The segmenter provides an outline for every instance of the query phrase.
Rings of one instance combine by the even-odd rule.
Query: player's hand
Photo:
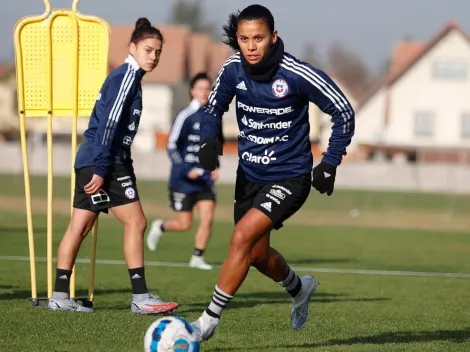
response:
[[[219,167],[219,156],[223,155],[222,146],[219,140],[214,138],[210,138],[201,142],[201,146],[199,152],[199,161],[201,165],[205,170],[212,171]]]
[[[102,188],[104,181],[104,179],[100,176],[96,174],[94,174],[91,180],[88,184],[84,186],[85,193],[89,195],[92,195],[98,193],[98,191]]]
[[[200,173],[197,169],[193,168],[193,170],[192,168],[188,174],[187,173],[187,178],[192,179],[190,180],[194,180],[200,177],[201,174]]]
[[[313,168],[312,175],[312,187],[322,194],[326,192],[329,197],[333,193],[336,173],[336,166],[331,165],[326,163],[322,161],[322,162]]]
[[[211,178],[214,182],[215,181],[219,180],[219,171],[217,170],[215,170],[211,172]]]

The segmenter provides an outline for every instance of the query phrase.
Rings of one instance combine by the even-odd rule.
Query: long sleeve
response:
[[[175,119],[170,132],[167,145],[167,151],[172,163],[177,164],[183,163],[183,159],[181,154],[178,149],[178,145],[181,138],[185,138],[184,127],[186,118],[190,115],[184,110],[179,113]]]
[[[100,176],[105,177],[111,164],[111,152],[116,134],[121,118],[126,100],[132,88],[135,77],[135,72],[129,69],[125,75],[118,75],[109,79],[101,93],[101,98],[96,111],[99,116],[99,124],[96,133],[96,147],[94,157],[94,173]]]
[[[330,165],[336,166],[340,164],[344,155],[346,155],[346,150],[349,145],[354,134],[355,126],[355,114],[349,102],[342,92],[329,76],[321,70],[312,67],[303,63],[301,75],[304,79],[302,80],[301,89],[302,93],[306,95],[310,101],[318,106],[321,111],[331,116],[331,120],[333,124],[328,146],[327,151],[323,153],[323,160]]]
[[[184,144],[183,140],[188,138],[188,127],[187,118],[194,112],[189,109],[185,109],[180,112],[176,117],[170,132],[167,148],[167,152],[174,167],[178,169],[181,174],[187,175],[193,166],[189,163],[185,162],[182,155],[179,150],[180,145]]]
[[[232,82],[233,80],[230,75],[230,64],[237,62],[240,62],[239,54],[235,54],[227,60],[219,72],[214,86],[212,89],[207,102],[198,113],[201,114],[201,131],[200,129],[201,142],[209,138],[219,138],[221,134],[221,119],[223,115],[229,108],[229,106],[235,94],[235,87]]]

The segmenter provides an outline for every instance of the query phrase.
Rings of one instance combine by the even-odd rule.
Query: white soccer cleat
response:
[[[91,313],[94,311],[93,308],[85,307],[79,304],[75,301],[69,298],[62,299],[52,298],[48,300],[48,309],[54,311],[65,311],[82,312]]]
[[[155,251],[157,247],[161,237],[163,236],[163,233],[161,229],[161,225],[162,225],[164,221],[160,219],[156,219],[158,220],[153,221],[149,232],[147,236],[147,245],[150,251]]]
[[[216,329],[220,322],[220,318],[215,318],[210,316],[204,311],[202,315],[196,321],[191,323],[194,330],[193,334],[197,340],[200,342],[209,340],[215,333]]]
[[[300,291],[297,296],[292,299],[293,303],[293,306],[291,314],[291,325],[293,329],[302,329],[305,325],[309,317],[309,308],[308,304],[311,297],[316,290],[319,283],[316,279],[309,275],[304,275],[306,276],[301,277],[302,287]]]
[[[213,268],[213,266],[205,262],[204,258],[199,256],[193,255],[190,260],[189,265],[191,268],[195,268],[203,270],[212,270]]]

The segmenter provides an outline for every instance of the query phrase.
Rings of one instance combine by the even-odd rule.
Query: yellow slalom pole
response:
[[[31,297],[33,305],[37,305],[37,288],[36,277],[35,254],[34,234],[33,225],[31,201],[30,178],[28,156],[27,149],[26,134],[25,117],[23,112],[20,112],[20,122],[21,144],[23,163],[24,177],[25,193],[26,207],[27,223],[28,239],[30,263],[31,289]]]
[[[53,263],[52,259],[53,245],[53,180],[53,147],[52,124],[52,114],[49,114],[47,118],[47,144],[48,164],[47,187],[47,278],[48,294],[48,298],[52,298],[52,288]]]
[[[73,24],[72,27],[72,33],[75,44],[75,48],[76,54],[72,56],[71,74],[72,80],[70,83],[72,87],[73,106],[72,109],[72,125],[71,148],[71,216],[73,212],[73,202],[75,183],[75,172],[74,167],[77,148],[77,140],[78,106],[79,84],[79,32],[77,20],[75,14],[76,4],[74,1],[73,8],[74,6],[73,12],[67,14]],[[76,296],[75,292],[76,284],[76,265],[73,266],[70,282],[70,296],[73,300]]]
[[[53,251],[53,131],[52,127],[53,121],[53,65],[52,42],[52,19],[49,19],[48,26],[47,51],[48,59],[46,82],[46,95],[48,112],[47,113],[47,154],[48,162],[47,185],[47,282],[48,298],[52,298],[53,285],[52,287],[53,269],[52,255]]]
[[[89,302],[93,302],[94,298],[94,284],[95,278],[96,256],[97,241],[98,231],[98,217],[97,217],[94,225],[92,231],[92,244],[90,258],[89,281],[88,294],[88,298]]]

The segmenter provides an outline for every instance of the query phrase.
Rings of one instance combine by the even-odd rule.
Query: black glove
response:
[[[199,161],[201,165],[205,170],[212,171],[219,167],[219,160],[218,156],[223,154],[222,145],[218,139],[213,138],[209,138],[209,139],[202,141],[201,146],[199,152]]]
[[[333,193],[336,171],[336,166],[331,165],[326,163],[322,161],[322,162],[313,168],[312,175],[312,187],[313,187],[322,194],[326,192],[329,197]]]

